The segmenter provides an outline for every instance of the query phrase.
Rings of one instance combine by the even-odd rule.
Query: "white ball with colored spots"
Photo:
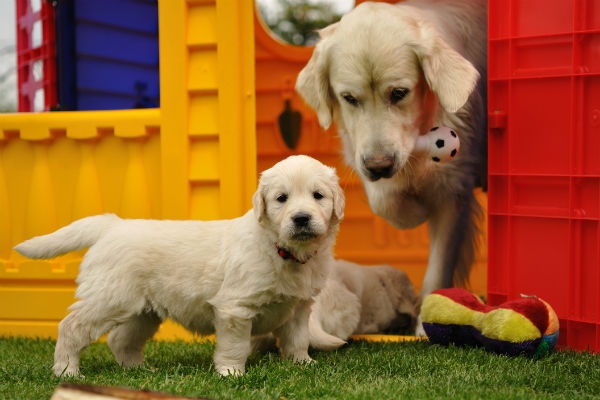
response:
[[[415,144],[414,153],[423,154],[428,157],[433,162],[440,163],[449,161],[455,158],[460,148],[460,139],[454,130],[448,127],[441,126],[439,127],[434,127],[427,133],[418,137]]]

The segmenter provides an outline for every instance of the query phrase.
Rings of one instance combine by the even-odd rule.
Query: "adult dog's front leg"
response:
[[[278,344],[283,358],[290,358],[295,362],[311,362],[313,361],[308,354],[309,342],[308,322],[311,308],[312,300],[304,301],[297,305],[294,315],[283,325],[273,332],[278,341]]]
[[[421,291],[421,299],[425,298],[428,294],[437,289],[451,287],[455,284],[464,284],[468,279],[474,256],[478,231],[477,223],[481,215],[481,210],[471,191],[463,196],[457,197],[452,201],[447,201],[436,207],[429,220],[430,251],[428,264]],[[421,319],[419,315],[416,331],[417,335],[425,336]]]
[[[428,265],[421,292],[422,298],[433,291],[440,288],[452,287],[454,283],[463,284],[467,281],[473,260],[477,235],[477,219],[480,213],[479,206],[470,190],[466,195],[456,197],[453,201],[448,199],[436,207],[429,220],[430,251]]]
[[[215,313],[215,320],[216,348],[214,354],[214,359],[216,370],[222,375],[240,375],[244,373],[246,361],[251,351],[251,337],[252,321],[249,319],[238,318],[217,310]]]

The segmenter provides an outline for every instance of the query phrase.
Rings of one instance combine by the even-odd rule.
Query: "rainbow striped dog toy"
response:
[[[446,345],[453,343],[459,345],[482,346],[487,350],[501,354],[514,355],[542,356],[553,350],[557,341],[559,332],[559,324],[557,316],[551,306],[537,297],[523,297],[494,307],[484,304],[477,296],[464,289],[452,288],[436,290],[424,299],[421,310],[423,325],[431,343]]]

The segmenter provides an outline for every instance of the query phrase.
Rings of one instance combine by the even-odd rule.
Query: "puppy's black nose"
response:
[[[395,172],[395,155],[391,154],[377,154],[377,155],[366,157],[363,160],[364,167],[365,167],[369,174],[369,178],[372,180],[377,180],[381,178],[388,178],[392,176]]]
[[[293,220],[296,227],[306,227],[310,221],[311,217],[309,214],[302,213],[298,213],[293,216],[292,219]]]

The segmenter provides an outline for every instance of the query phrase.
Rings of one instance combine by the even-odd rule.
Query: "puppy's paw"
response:
[[[293,358],[294,363],[303,364],[313,364],[317,362],[318,361],[313,360],[308,354],[309,353],[303,354],[294,355]]]
[[[80,372],[78,367],[73,367],[69,365],[64,366],[55,364],[53,367],[53,371],[56,376],[60,378],[78,378],[83,379],[86,377]]]
[[[121,366],[122,367],[126,369],[135,368],[142,366],[144,366],[144,360],[143,356],[140,355],[142,354],[133,354],[126,357],[122,357],[119,359],[117,359],[117,361]]]
[[[152,367],[149,363],[145,362],[144,365],[145,368],[151,372],[154,373],[158,371],[158,368],[156,367]]]
[[[417,319],[417,321],[415,329],[415,336],[426,337],[427,335],[423,327],[421,316],[420,314]]]
[[[158,368],[156,367],[151,366],[147,361],[144,361],[143,363],[137,366],[137,368],[138,368],[154,373],[158,371]]]
[[[241,368],[233,366],[217,366],[216,369],[219,374],[223,376],[240,376],[244,374],[244,369],[243,367]]]

